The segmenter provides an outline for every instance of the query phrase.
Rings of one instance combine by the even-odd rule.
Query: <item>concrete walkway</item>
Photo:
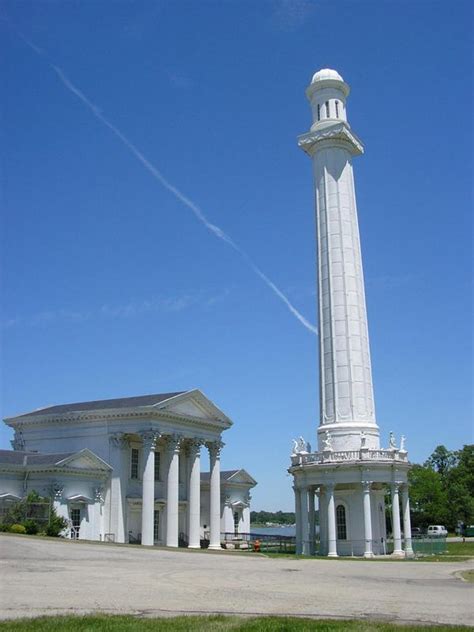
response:
[[[238,554],[160,550],[150,548],[86,543],[6,535],[0,535],[0,618],[93,612],[132,613],[147,616],[166,616],[185,613],[265,614],[339,618],[383,619],[393,621],[474,624],[474,587],[456,577],[456,572],[474,568],[474,561],[455,563],[395,562],[312,559],[297,560]]]

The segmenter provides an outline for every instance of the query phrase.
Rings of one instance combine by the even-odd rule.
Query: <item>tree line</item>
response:
[[[443,445],[438,445],[423,465],[414,465],[409,473],[411,514],[412,526],[424,528],[431,524],[444,524],[450,532],[456,530],[461,524],[468,525],[474,524],[474,444],[470,444],[457,451],[450,451]]]

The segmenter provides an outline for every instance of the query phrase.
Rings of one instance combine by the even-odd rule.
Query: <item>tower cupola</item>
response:
[[[313,117],[313,124],[310,130],[319,129],[326,126],[330,123],[343,121],[347,122],[346,107],[346,99],[349,94],[350,89],[342,77],[337,71],[325,68],[320,70],[313,75],[311,82],[306,91],[306,95],[311,105]]]

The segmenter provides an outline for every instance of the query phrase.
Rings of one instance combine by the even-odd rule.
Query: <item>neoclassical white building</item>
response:
[[[385,492],[390,489],[394,555],[412,555],[410,516],[407,477],[409,466],[404,437],[397,448],[392,432],[387,450],[381,448],[375,413],[362,263],[352,162],[353,157],[363,153],[362,143],[352,130],[347,120],[346,102],[350,88],[336,70],[324,69],[315,74],[306,92],[312,111],[313,123],[309,132],[299,137],[298,144],[312,159],[315,188],[318,264],[320,419],[317,435],[318,451],[314,453],[302,438],[295,442],[289,471],[293,474],[294,480],[298,551],[306,555],[314,552],[315,532],[314,518],[315,494],[319,497],[320,532],[320,552],[331,557],[351,554],[369,557],[386,552]],[[404,550],[402,544],[399,496],[401,492],[403,506]]]
[[[5,423],[14,429],[13,450],[0,450],[0,504],[6,505],[23,497],[33,490],[44,496],[53,496],[56,510],[69,521],[71,537],[95,540],[112,540],[119,543],[140,541],[145,545],[185,546],[198,549],[204,539],[211,549],[221,549],[221,532],[248,533],[250,529],[250,490],[257,482],[243,469],[220,472],[222,433],[232,425],[232,421],[199,390],[52,406],[6,419]],[[209,472],[201,472],[201,458],[205,451],[209,454]]]

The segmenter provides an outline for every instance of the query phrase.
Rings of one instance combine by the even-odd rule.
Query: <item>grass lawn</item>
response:
[[[147,619],[128,616],[97,615],[93,616],[44,617],[0,622],[0,631],[17,632],[182,632],[311,632],[338,632],[343,631],[360,632],[440,632],[444,630],[455,631],[473,631],[466,626],[429,626],[403,625],[362,621],[349,621],[317,620],[298,618],[261,617],[253,618],[243,618],[217,615],[213,616],[182,616],[174,618],[159,618]]]
[[[468,581],[470,583],[474,583],[474,570],[470,570],[466,571],[463,571],[461,574],[464,580]]]
[[[474,556],[474,541],[460,542],[451,542],[450,543],[448,539],[447,546],[447,554],[452,555],[469,555]]]

